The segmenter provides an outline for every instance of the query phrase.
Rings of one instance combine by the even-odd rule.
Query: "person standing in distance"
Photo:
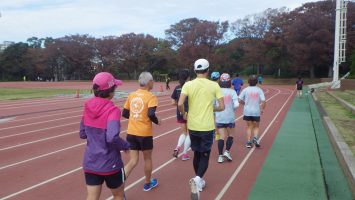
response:
[[[158,101],[157,97],[150,92],[153,88],[154,83],[152,75],[148,72],[142,72],[140,75],[138,80],[140,87],[137,91],[130,93],[125,103],[123,113],[122,111],[122,116],[128,119],[127,141],[130,143],[130,161],[125,167],[126,176],[128,177],[131,173],[133,169],[137,166],[139,159],[139,154],[140,150],[143,153],[144,161],[145,183],[143,187],[143,191],[148,191],[152,189],[158,185],[157,179],[151,179],[152,171],[152,157],[153,143],[152,122],[158,125],[161,125],[161,123],[158,119],[155,114],[158,105]]]
[[[236,76],[232,81],[232,85],[234,86],[234,89],[239,97],[240,94],[241,88],[242,87],[244,83],[242,79],[239,77],[239,73],[237,73]]]
[[[195,200],[199,198],[199,194],[203,189],[205,187],[206,183],[203,177],[206,172],[208,167],[211,148],[213,141],[215,127],[214,116],[214,112],[224,111],[224,106],[223,95],[219,86],[216,82],[208,80],[209,66],[209,62],[205,59],[197,59],[194,64],[194,68],[197,78],[184,84],[178,103],[179,110],[187,121],[187,125],[189,132],[191,143],[191,148],[194,153],[193,163],[194,171],[196,176],[189,181],[191,189],[191,199]],[[185,111],[184,106],[185,99],[188,98],[188,104],[189,110],[188,115]],[[218,106],[214,107],[212,102],[216,98],[218,102]]]

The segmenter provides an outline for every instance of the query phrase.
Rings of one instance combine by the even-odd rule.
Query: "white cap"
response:
[[[209,62],[205,59],[199,59],[195,61],[194,66],[194,70],[199,71],[204,70],[208,68],[209,68]]]

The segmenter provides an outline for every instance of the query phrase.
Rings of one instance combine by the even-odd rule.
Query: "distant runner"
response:
[[[298,77],[298,81],[297,79],[296,84],[297,94],[299,98],[302,98],[303,82],[303,81],[301,77]]]
[[[240,78],[239,77],[239,73],[237,73],[236,76],[232,81],[232,85],[234,86],[234,90],[236,91],[237,95],[239,95],[241,90],[241,86],[242,87],[244,83],[242,79]]]
[[[260,147],[260,142],[258,137],[259,131],[260,116],[263,112],[266,106],[265,97],[263,92],[260,88],[256,86],[257,84],[257,79],[255,75],[251,75],[248,80],[249,86],[242,91],[239,97],[239,103],[244,105],[244,110],[243,114],[244,114],[243,120],[245,120],[247,124],[247,138],[246,147],[251,148],[254,142],[256,147]],[[253,133],[253,138],[251,137]]]

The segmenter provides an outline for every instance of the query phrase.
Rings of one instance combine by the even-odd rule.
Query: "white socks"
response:
[[[184,145],[183,153],[187,153],[188,148],[191,146],[191,141],[189,135],[187,135],[185,140]]]

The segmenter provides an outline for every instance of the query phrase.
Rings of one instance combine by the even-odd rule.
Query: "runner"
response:
[[[194,69],[197,75],[197,78],[184,84],[178,103],[179,110],[184,117],[187,118],[187,124],[189,131],[191,142],[191,147],[194,152],[193,165],[196,176],[190,179],[191,193],[191,199],[199,199],[199,194],[204,188],[206,183],[203,177],[207,170],[208,166],[212,143],[213,143],[213,137],[215,126],[213,112],[223,111],[224,107],[223,96],[220,88],[218,84],[207,79],[209,67],[209,62],[205,59],[198,59],[194,64]],[[188,104],[189,110],[188,114],[185,112],[184,103],[188,97]],[[213,100],[218,98],[218,107],[213,108]]]
[[[297,94],[299,98],[302,98],[303,82],[303,81],[301,77],[298,77],[298,81],[297,79],[296,84]]]
[[[139,77],[138,81],[140,85],[140,89],[136,91],[131,93],[128,97],[125,103],[123,113],[122,111],[122,116],[129,119],[128,125],[127,136],[127,141],[131,144],[130,159],[129,163],[125,167],[125,171],[128,178],[133,169],[137,166],[139,159],[139,151],[142,151],[144,160],[145,183],[143,189],[144,191],[148,191],[157,186],[158,184],[157,179],[151,179],[152,169],[152,155],[153,145],[152,122],[158,125],[161,125],[161,123],[156,116],[155,113],[158,103],[157,97],[153,95],[150,91],[153,87],[154,83],[152,75],[148,72],[142,72]]]
[[[170,77],[168,76],[167,75],[166,82],[166,90],[170,90],[170,86],[169,85],[170,81]]]
[[[121,158],[120,149],[125,151],[129,149],[129,144],[119,137],[120,129],[120,109],[114,105],[111,99],[113,98],[116,87],[121,84],[121,81],[117,80],[109,73],[105,72],[101,72],[94,77],[93,82],[93,89],[95,97],[90,99],[85,102],[83,116],[80,125],[80,138],[88,140],[84,155],[83,166],[87,188],[87,199],[99,200],[102,188],[102,184],[105,182],[107,187],[110,188],[112,194],[115,200],[124,200],[124,189],[125,175],[123,167],[123,162]]]
[[[258,84],[262,85],[263,83],[263,79],[262,75],[259,75],[258,78]]]
[[[244,83],[242,79],[240,78],[239,77],[239,73],[237,73],[236,76],[232,81],[232,85],[234,86],[234,90],[236,91],[237,95],[239,95],[241,90],[241,86],[242,87]]]
[[[230,150],[232,146],[233,142],[234,135],[235,121],[235,109],[239,106],[238,97],[235,91],[231,88],[231,84],[230,75],[224,72],[220,77],[219,85],[222,89],[222,93],[224,97],[225,110],[221,112],[215,112],[216,118],[216,126],[220,135],[218,142],[218,153],[219,151],[218,163],[224,163],[224,156],[228,161],[232,161],[232,158],[230,154]],[[223,153],[225,142],[226,140],[226,149]],[[217,101],[215,105],[218,105]]]
[[[217,83],[219,83],[220,73],[216,71],[215,71],[211,73],[211,80]],[[215,140],[218,141],[220,137],[220,135],[217,129],[217,126],[215,129]],[[215,100],[212,102],[215,102],[216,98]]]
[[[183,131],[179,137],[177,146],[174,150],[173,156],[177,158],[179,153],[182,149],[182,145],[184,145],[182,157],[183,162],[184,161],[191,159],[190,158],[187,153],[187,151],[191,144],[190,137],[188,134],[187,126],[186,124],[187,122],[181,114],[177,107],[177,122],[180,124]],[[177,105],[181,92],[181,90],[186,81],[188,80],[189,76],[189,71],[185,70],[184,70],[180,72],[179,77],[179,85],[175,87],[174,92],[173,92],[171,97],[174,105],[178,106]],[[188,104],[187,99],[184,103],[184,108],[187,113],[188,111]]]
[[[243,105],[244,105],[244,110],[243,115],[244,113],[243,121],[244,119],[247,123],[247,139],[246,146],[247,148],[251,148],[253,144],[254,143],[256,147],[260,147],[260,143],[258,138],[259,130],[260,116],[263,112],[266,106],[265,97],[263,92],[260,88],[256,86],[257,82],[257,78],[255,75],[251,75],[248,80],[249,86],[242,91],[239,97],[239,103]],[[251,139],[252,132],[254,137],[252,138]]]

